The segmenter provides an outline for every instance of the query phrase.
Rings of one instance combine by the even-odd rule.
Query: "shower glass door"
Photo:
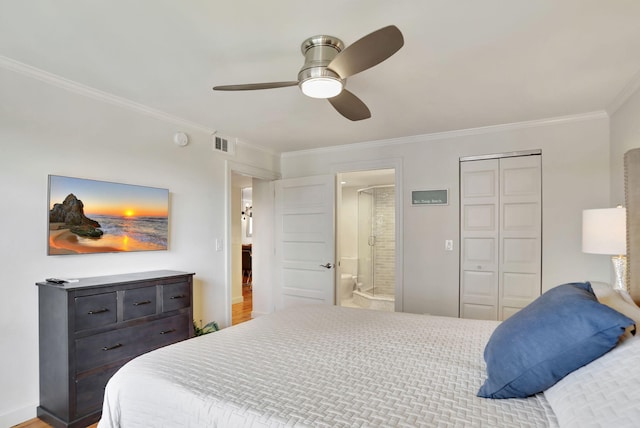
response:
[[[374,293],[374,265],[373,265],[375,246],[375,237],[373,234],[373,189],[358,191],[358,271],[357,276],[358,286],[358,290],[372,294]]]

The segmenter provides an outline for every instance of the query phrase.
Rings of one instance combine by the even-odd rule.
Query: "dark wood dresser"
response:
[[[165,270],[85,278],[60,285],[44,282],[35,283],[39,289],[39,340],[40,404],[37,410],[38,417],[55,427],[85,427],[100,419],[105,385],[110,377],[126,362],[148,351],[194,336],[192,306],[193,273]]]

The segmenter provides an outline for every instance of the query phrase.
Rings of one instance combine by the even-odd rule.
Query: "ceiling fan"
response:
[[[370,118],[371,114],[367,106],[356,96],[345,88],[347,78],[372,67],[387,59],[403,46],[404,40],[401,31],[395,26],[391,25],[373,32],[363,37],[346,48],[341,40],[333,36],[319,35],[308,38],[301,44],[301,51],[305,58],[305,62],[299,72],[297,81],[291,81],[215,86],[212,90],[227,91],[235,91],[267,89],[295,86],[299,86],[305,95],[315,98],[326,98],[339,113],[348,119],[355,121]]]

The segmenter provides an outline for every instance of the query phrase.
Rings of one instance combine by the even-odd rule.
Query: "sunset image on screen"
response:
[[[59,176],[49,176],[49,254],[68,254],[108,252],[155,250],[167,250],[169,193],[166,189]]]

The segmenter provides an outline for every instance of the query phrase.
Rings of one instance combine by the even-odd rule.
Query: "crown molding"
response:
[[[385,146],[419,143],[468,136],[502,132],[521,129],[537,127],[553,126],[568,123],[599,119],[608,119],[609,116],[605,110],[595,111],[594,112],[543,119],[518,122],[457,130],[388,139],[355,143],[344,145],[296,151],[286,152],[281,154],[281,158],[286,158],[316,154],[340,152],[346,150],[371,148]]]
[[[253,151],[261,152],[268,155],[273,156],[279,157],[280,155],[279,153],[266,147],[261,146],[250,143],[243,140],[237,139],[236,144],[239,146],[247,147]]]
[[[159,120],[167,122],[183,127],[204,132],[210,135],[217,133],[217,130],[208,127],[162,111],[150,107],[143,104],[96,89],[45,71],[4,56],[0,55],[0,67],[41,81],[72,92],[101,101],[153,117]],[[272,150],[237,139],[236,144],[247,148],[273,156],[279,155]]]
[[[634,76],[623,88],[616,96],[606,110],[611,117],[640,87],[640,70]]]
[[[113,94],[90,87],[23,63],[7,57],[0,55],[0,67],[41,81],[66,90],[78,94],[140,113],[167,122],[192,129],[201,131],[211,135],[217,131],[208,127],[150,107]]]

